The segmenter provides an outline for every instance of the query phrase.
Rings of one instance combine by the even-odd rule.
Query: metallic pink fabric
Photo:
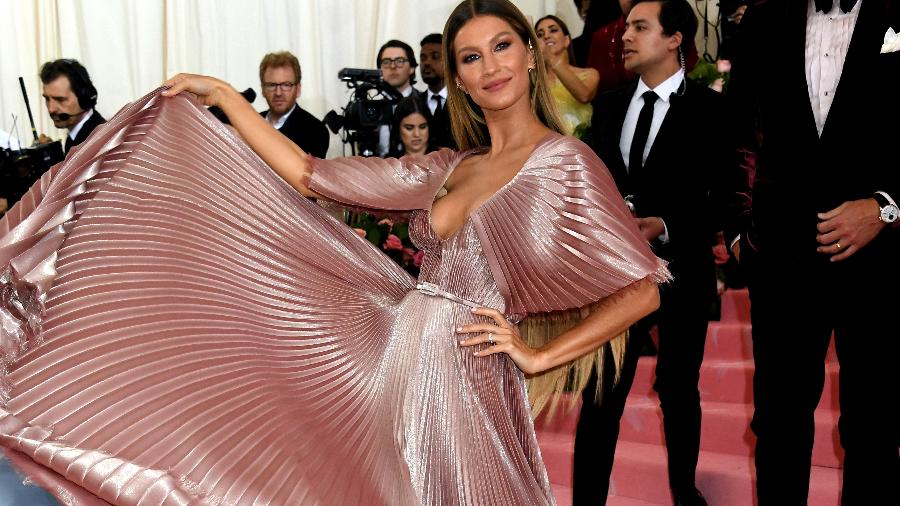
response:
[[[57,166],[0,223],[0,362],[4,389],[0,405],[0,445],[13,463],[68,504],[180,505],[185,504],[545,504],[554,502],[531,422],[522,374],[504,354],[479,359],[457,345],[456,326],[476,320],[465,305],[414,290],[415,281],[361,237],[291,189],[195,102],[180,96],[169,100],[154,93],[128,106]],[[434,236],[426,209],[460,155],[444,151],[418,161],[317,161],[313,183],[323,192],[325,178],[336,186],[357,186],[343,197],[354,206],[415,208],[410,233],[426,254],[420,278],[462,298],[502,310],[546,310],[592,298],[645,276],[665,277],[665,267],[652,256],[631,225],[617,225],[623,207],[601,165],[580,145],[548,137],[517,178],[446,241]],[[530,226],[559,227],[572,239],[557,245],[555,236],[534,246],[544,255],[540,260],[525,258],[495,236],[526,236]],[[556,288],[540,286],[541,294],[519,293],[547,282],[547,276],[560,276]],[[523,200],[517,181],[542,186]],[[600,176],[576,175],[585,159]],[[556,274],[522,270],[556,265]],[[580,271],[587,281],[569,278]]]

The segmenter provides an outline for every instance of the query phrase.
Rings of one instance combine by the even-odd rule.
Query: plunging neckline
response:
[[[460,226],[445,238],[440,235],[435,229],[433,225],[432,215],[434,200],[427,209],[427,224],[430,232],[441,244],[452,239],[461,232],[472,218],[497,197],[503,193],[514,183],[525,168],[531,161],[542,145],[546,143],[552,137],[563,135],[551,130],[539,140],[524,161],[519,169],[510,180],[505,183],[486,199],[474,208],[463,220]],[[442,189],[446,183],[461,163],[467,158],[479,152],[478,148],[460,153],[451,170],[448,171],[441,187]]]

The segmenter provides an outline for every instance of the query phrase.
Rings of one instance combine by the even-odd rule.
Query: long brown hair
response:
[[[519,9],[508,0],[465,0],[454,9],[445,25],[442,44],[444,73],[448,91],[448,108],[454,139],[461,150],[490,146],[490,139],[483,111],[469,96],[455,85],[458,74],[455,56],[455,38],[461,28],[468,22],[478,16],[493,16],[506,21],[529,49],[534,58],[535,68],[529,72],[530,86],[530,100],[532,111],[545,126],[562,134],[566,134],[557,115],[555,102],[546,83],[546,71],[543,56],[537,46],[537,38],[533,29]]]

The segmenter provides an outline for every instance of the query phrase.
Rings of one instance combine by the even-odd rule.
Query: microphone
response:
[[[221,122],[224,124],[229,125],[231,124],[226,115],[220,108],[215,106],[211,106],[207,110]],[[248,88],[240,93],[249,103],[253,103],[256,98],[256,92],[252,88]]]

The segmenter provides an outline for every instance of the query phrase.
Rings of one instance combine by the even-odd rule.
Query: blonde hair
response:
[[[282,51],[266,54],[262,60],[259,67],[259,75],[260,83],[263,83],[265,71],[271,68],[279,68],[284,67],[292,69],[295,75],[296,83],[301,83],[301,69],[298,58],[289,51]]]
[[[454,52],[455,38],[461,28],[472,19],[479,16],[493,16],[509,23],[513,30],[528,47],[535,61],[535,68],[529,71],[531,110],[546,127],[565,135],[565,130],[558,116],[555,102],[546,83],[546,72],[544,60],[540,50],[536,50],[537,38],[533,29],[519,9],[508,0],[465,0],[454,9],[445,25],[442,46],[445,81],[448,85],[448,108],[453,135],[459,149],[464,150],[490,146],[490,139],[483,110],[470,97],[455,85],[458,74]]]

